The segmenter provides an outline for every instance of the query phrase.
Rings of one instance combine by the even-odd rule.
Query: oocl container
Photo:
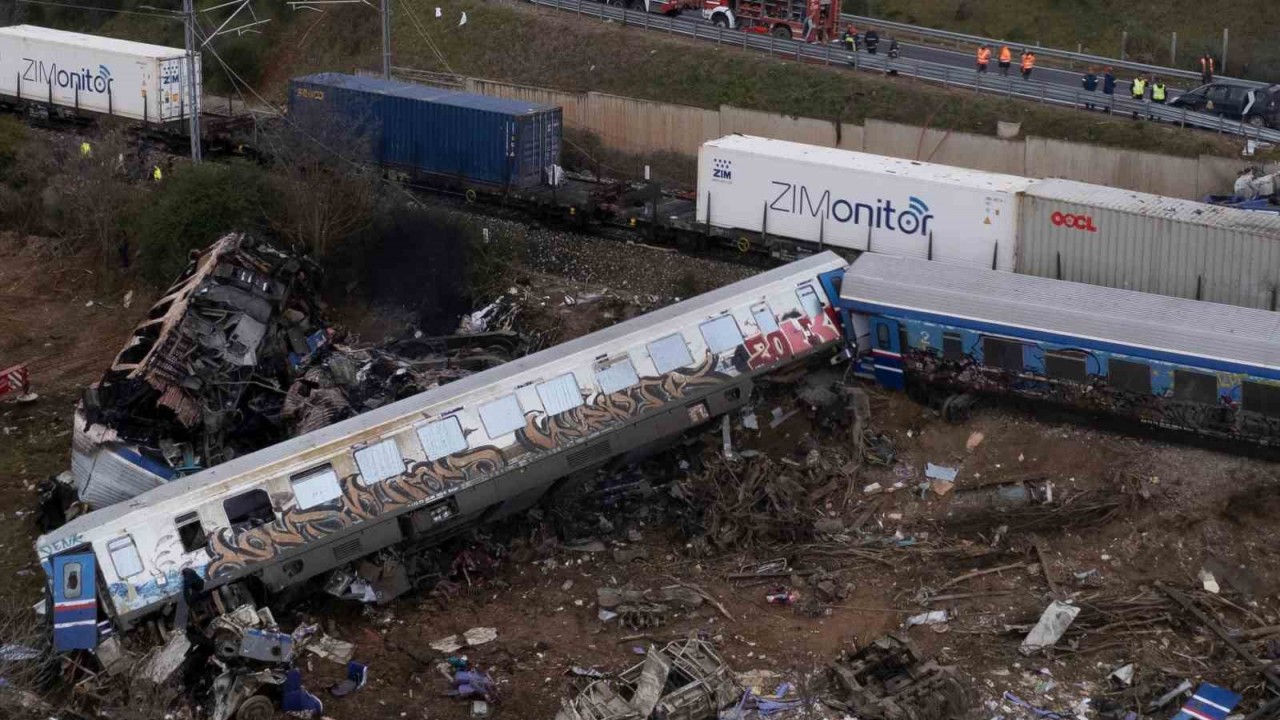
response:
[[[189,98],[186,91],[187,65],[184,49],[180,49],[27,25],[0,28],[0,95],[149,122],[161,122],[180,119],[189,115]],[[196,54],[196,82],[200,77],[200,57]]]
[[[293,79],[291,85],[289,109],[291,119],[309,132],[323,136],[361,154],[367,160],[417,173],[456,179],[463,184],[526,188],[542,184],[551,168],[560,162],[562,123],[561,107],[484,96],[395,81],[333,73],[322,73]]]
[[[1274,310],[1280,278],[1280,215],[1247,211],[1068,180],[1051,179],[1034,182],[1023,194],[1020,210],[1019,251],[1016,266],[1018,272],[1098,285]]]

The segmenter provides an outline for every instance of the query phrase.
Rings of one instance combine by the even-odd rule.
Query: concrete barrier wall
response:
[[[864,151],[878,154],[1000,173],[1024,175],[1025,150],[1023,142],[949,131],[923,128],[869,119],[866,123]]]
[[[1033,137],[1013,140],[870,120],[865,127],[723,106],[714,110],[594,93],[573,93],[470,78],[464,87],[470,92],[563,106],[566,126],[597,134],[606,148],[638,155],[666,152],[695,156],[702,142],[736,132],[995,172],[1035,177],[1057,177],[1181,198],[1198,199],[1209,193],[1229,193],[1237,173],[1248,161],[1209,156],[1184,158]]]

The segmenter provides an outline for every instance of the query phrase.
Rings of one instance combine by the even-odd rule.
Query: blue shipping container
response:
[[[322,73],[293,79],[290,90],[289,115],[303,130],[349,152],[358,152],[369,160],[415,173],[453,178],[463,184],[527,188],[544,183],[547,169],[560,163],[562,116],[560,107],[490,97],[407,83],[335,73]]]

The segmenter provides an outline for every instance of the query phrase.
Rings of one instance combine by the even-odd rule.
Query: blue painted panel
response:
[[[95,648],[97,643],[96,561],[93,553],[76,553],[54,557],[52,563],[54,642],[55,649],[60,652]]]

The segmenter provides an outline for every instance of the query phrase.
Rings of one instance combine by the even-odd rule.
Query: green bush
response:
[[[271,209],[271,197],[265,172],[257,166],[246,162],[181,165],[175,168],[154,192],[141,198],[143,205],[137,212],[132,235],[138,249],[140,268],[145,278],[161,286],[166,285],[185,268],[191,251],[203,248],[230,232],[257,232],[263,229]]]

